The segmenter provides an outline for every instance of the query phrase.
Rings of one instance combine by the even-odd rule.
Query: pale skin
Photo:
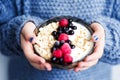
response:
[[[37,42],[35,32],[34,34],[34,29],[36,28],[35,24],[31,22],[27,22],[24,26],[21,32],[21,46],[24,52],[24,54],[31,65],[36,68],[40,70],[45,70],[50,71],[52,70],[52,66],[41,57],[35,54],[33,50],[33,46],[32,45]],[[93,35],[92,36],[92,40],[96,43],[95,46],[94,52],[90,55],[88,56],[82,61],[78,63],[77,67],[74,68],[75,73],[76,72],[80,71],[85,70],[95,65],[102,56],[104,48],[105,40],[105,35],[104,28],[98,23],[93,23],[90,25],[91,27],[94,31]],[[98,40],[96,41],[94,38],[94,36],[98,36]],[[32,42],[29,41],[29,40],[32,36],[33,38]]]

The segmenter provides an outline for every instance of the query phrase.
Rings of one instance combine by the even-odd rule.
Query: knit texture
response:
[[[88,23],[90,23],[94,21],[96,21],[101,24],[104,28],[106,32],[106,41],[104,53],[102,59],[101,57],[101,61],[112,64],[116,64],[120,63],[120,33],[119,35],[120,30],[119,25],[120,27],[120,0],[0,0],[0,51],[4,54],[14,56],[15,54],[19,54],[20,55],[24,53],[20,47],[20,32],[22,28],[26,22],[31,21],[35,23],[36,25],[36,26],[45,20],[50,19],[50,18],[63,15],[68,16],[74,16],[82,19]],[[58,73],[63,74],[62,71],[59,71],[58,69],[57,73],[56,72],[56,71],[51,72],[52,75],[56,74]],[[68,80],[74,80],[73,76],[72,78]],[[48,80],[44,78],[40,80]],[[73,74],[74,76],[74,72],[69,74]],[[59,77],[60,78],[63,76]]]
[[[8,76],[9,74],[9,80],[111,80],[111,66],[108,64],[100,62],[96,65],[88,69],[89,70],[81,71],[77,72],[77,73],[72,70],[68,71],[69,70],[55,69],[54,67],[52,71],[41,71],[34,68],[29,64],[28,65],[28,61],[26,59],[18,57],[14,58],[13,60],[13,58],[9,61],[11,62],[9,66],[9,71]],[[104,69],[103,67],[104,65]]]

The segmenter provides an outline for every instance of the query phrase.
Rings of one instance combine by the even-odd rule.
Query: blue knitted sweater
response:
[[[0,0],[0,51],[4,54],[11,56],[17,55],[22,55],[23,53],[23,52],[20,46],[20,32],[25,23],[29,21],[33,21],[36,25],[36,26],[45,20],[46,20],[52,17],[64,15],[68,16],[74,16],[80,18],[89,23],[96,21],[100,23],[104,28],[106,32],[106,41],[104,53],[101,59],[101,61],[112,64],[116,64],[120,63],[120,33],[119,35],[120,29],[120,4],[120,0]],[[57,71],[60,72],[62,75],[62,71]]]

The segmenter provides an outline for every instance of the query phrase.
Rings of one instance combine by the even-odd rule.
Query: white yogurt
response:
[[[80,24],[76,22],[72,22],[73,25],[77,27],[76,31],[75,29],[74,31],[74,35],[69,35],[69,38],[76,47],[73,49],[72,50],[71,55],[73,58],[73,62],[75,62],[81,60],[88,54],[89,54],[89,53],[92,49],[94,44],[91,39],[91,34],[89,30],[87,28]]]

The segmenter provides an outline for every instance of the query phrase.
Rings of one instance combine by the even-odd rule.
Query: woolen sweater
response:
[[[119,35],[120,29],[120,4],[120,0],[0,0],[0,51],[4,54],[9,56],[20,55],[24,55],[22,50],[20,46],[20,34],[21,30],[26,22],[30,21],[34,22],[36,26],[37,26],[46,20],[47,20],[53,17],[65,15],[63,16],[72,16],[80,18],[85,21],[85,22],[90,23],[95,21],[99,23],[104,27],[106,34],[106,42],[103,56],[102,57],[100,60],[101,61],[112,64],[116,64],[120,63],[120,33]],[[68,73],[67,71],[61,70],[56,70],[56,69],[48,73],[40,71],[45,74],[50,74],[46,77],[42,76],[44,74],[41,74],[41,77],[44,77],[39,80],[65,80],[67,79],[62,78],[62,76],[60,77],[61,74],[65,76],[65,74],[68,75],[67,77],[80,74],[82,73],[73,73],[75,72]],[[71,78],[66,80],[78,80],[79,80],[79,76],[74,77],[76,78],[70,77]],[[56,78],[51,75],[54,75],[57,74]]]

